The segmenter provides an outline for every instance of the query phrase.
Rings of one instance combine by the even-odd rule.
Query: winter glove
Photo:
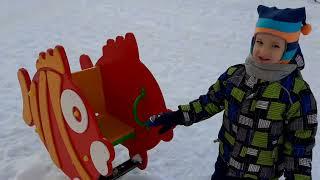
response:
[[[164,126],[159,130],[159,134],[163,134],[164,133],[172,128],[177,125],[182,125],[184,120],[182,112],[179,110],[175,111],[171,111],[163,113],[161,113],[157,115],[152,115],[146,123],[147,127],[151,127]]]

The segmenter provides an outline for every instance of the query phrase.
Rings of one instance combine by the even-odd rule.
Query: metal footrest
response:
[[[113,180],[117,179],[130,171],[138,166],[140,163],[139,161],[135,161],[135,160],[130,159],[125,162],[121,164],[114,168],[113,167],[113,171],[112,175],[108,176],[101,176],[100,175],[99,180]]]

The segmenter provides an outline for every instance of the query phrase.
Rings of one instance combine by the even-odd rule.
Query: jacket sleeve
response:
[[[220,112],[224,109],[225,91],[226,87],[225,87],[227,79],[237,70],[237,67],[233,66],[229,67],[227,71],[222,74],[215,83],[211,86],[206,94],[202,95],[197,99],[196,99],[185,105],[179,105],[179,110],[183,112],[184,119],[184,123],[182,123],[186,126],[189,126],[200,121],[207,119]]]
[[[284,153],[285,171],[285,175],[288,180],[311,180],[312,156],[312,150],[315,144],[315,137],[317,129],[317,108],[316,101],[307,83],[302,80],[295,80],[294,90],[293,88],[294,93],[298,95],[296,102],[293,102],[289,107],[285,124],[284,144],[284,148],[283,155]]]

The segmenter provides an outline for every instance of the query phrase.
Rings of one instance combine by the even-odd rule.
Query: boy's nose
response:
[[[259,56],[261,56],[261,57],[266,59],[267,58],[268,58],[270,54],[270,50],[267,48],[261,48],[259,52]]]

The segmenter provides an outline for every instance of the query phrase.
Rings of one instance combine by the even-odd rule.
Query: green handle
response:
[[[136,123],[143,127],[145,127],[146,126],[144,122],[140,121],[139,117],[138,119],[137,111],[137,107],[139,103],[144,97],[146,95],[145,90],[146,89],[142,88],[140,95],[135,99],[133,109],[134,121],[135,119]]]

